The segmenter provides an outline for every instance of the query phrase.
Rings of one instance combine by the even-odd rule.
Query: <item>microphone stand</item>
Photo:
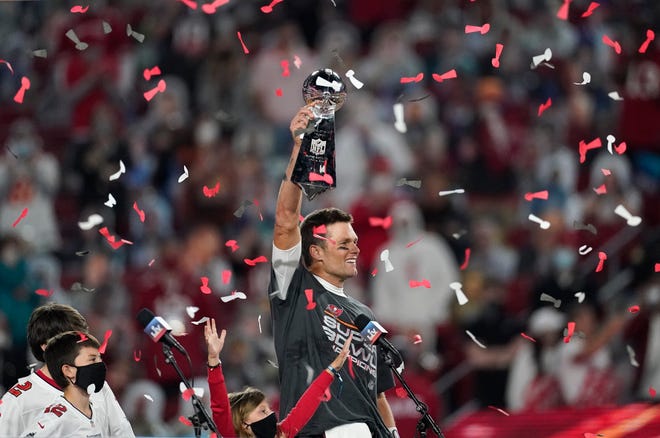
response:
[[[216,433],[217,438],[222,438],[212,418],[209,414],[206,408],[196,394],[192,391],[191,401],[195,412],[192,416],[188,417],[191,421],[197,438],[201,437],[201,433],[202,427]],[[177,363],[170,347],[163,343],[162,346],[165,357],[165,362],[172,365],[187,389],[193,389],[189,381],[184,375]]]
[[[415,403],[417,411],[422,415],[417,424],[417,430],[421,438],[427,437],[427,431],[430,427],[438,438],[445,438],[439,427],[428,412],[428,406],[418,399],[406,382],[394,363],[391,352],[385,349],[381,349],[386,363],[390,368],[395,376],[407,393],[410,399]]]

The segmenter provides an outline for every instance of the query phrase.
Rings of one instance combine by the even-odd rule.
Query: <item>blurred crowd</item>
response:
[[[353,213],[360,249],[360,276],[349,284],[350,293],[369,303],[407,358],[405,376],[441,424],[467,410],[494,406],[512,411],[567,405],[588,406],[652,398],[650,387],[660,388],[660,275],[656,266],[660,261],[660,44],[651,42],[644,54],[638,52],[650,29],[659,30],[660,3],[649,0],[608,0],[583,19],[589,1],[572,1],[567,21],[558,18],[559,0],[286,0],[265,14],[256,0],[231,1],[210,15],[177,1],[98,0],[83,15],[70,12],[71,3],[63,2],[0,2],[0,128],[0,387],[5,389],[30,370],[24,329],[33,307],[50,300],[74,305],[88,320],[96,337],[110,336],[104,359],[109,365],[108,379],[138,434],[185,433],[177,418],[191,409],[180,397],[178,377],[134,320],[144,306],[169,321],[192,357],[192,375],[205,376],[203,328],[192,323],[208,315],[229,331],[223,366],[230,390],[250,384],[278,394],[266,288],[271,273],[268,263],[246,264],[245,259],[270,258],[275,197],[291,148],[289,121],[302,104],[301,83],[314,70],[328,66],[345,78],[349,92],[345,106],[336,114],[337,188],[303,204],[303,212],[331,205]],[[416,418],[414,406],[396,395],[389,396],[396,417]],[[32,82],[21,105],[12,100],[24,76]],[[395,103],[403,104],[406,129],[395,128]],[[603,144],[580,157],[579,145],[598,138]],[[163,80],[167,87],[148,102],[143,95]],[[491,25],[488,33],[465,33],[465,25]],[[99,231],[104,227],[122,245],[114,249]],[[454,69],[458,78],[438,82],[432,77]],[[550,48],[552,57],[534,67],[532,59]],[[603,42],[603,34],[620,43],[621,54]],[[349,69],[365,85],[358,90],[345,74]],[[369,219],[391,217],[391,226],[374,226]],[[503,44],[499,67],[493,67],[496,43]],[[641,223],[614,213],[620,204]],[[94,213],[102,216],[102,224],[86,226]],[[539,106],[550,98],[553,104],[539,116]],[[400,83],[422,72],[420,82]],[[525,195],[547,190],[547,199]],[[567,322],[575,322],[575,333],[567,333]],[[200,290],[206,277],[210,294]],[[548,223],[530,221],[530,213]],[[465,193],[439,194],[461,188]],[[146,74],[157,65],[162,73]]]

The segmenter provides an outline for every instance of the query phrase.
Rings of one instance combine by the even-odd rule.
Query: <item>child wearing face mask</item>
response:
[[[221,368],[220,353],[223,347],[226,334],[224,329],[218,337],[214,318],[206,322],[205,337],[208,353],[208,378],[213,418],[221,435],[227,437],[252,438],[279,438],[294,437],[305,425],[314,414],[335,378],[339,379],[337,391],[341,390],[342,379],[340,372],[348,355],[352,334],[347,339],[341,351],[332,363],[313,381],[286,418],[278,423],[276,415],[272,410],[263,392],[257,389],[248,387],[242,391],[228,394]]]
[[[36,419],[23,437],[28,438],[78,436],[106,438],[111,436],[107,414],[101,409],[90,402],[90,393],[101,391],[105,381],[106,369],[99,352],[99,343],[92,335],[81,332],[65,332],[55,336],[48,341],[44,354],[45,360],[55,382],[63,389],[63,393],[50,403]]]

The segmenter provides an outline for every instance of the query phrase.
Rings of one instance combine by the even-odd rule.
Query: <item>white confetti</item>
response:
[[[584,72],[583,75],[583,81],[581,82],[574,82],[575,85],[586,85],[590,83],[591,81],[591,77],[590,73],[586,72]]]
[[[316,85],[318,86],[331,88],[338,92],[341,90],[342,84],[341,82],[335,81],[334,80],[331,82],[327,80],[320,76],[319,75],[316,79]]]
[[[476,339],[476,337],[468,330],[466,330],[466,332],[471,339],[480,347],[484,349],[488,348],[487,347]]]
[[[355,77],[355,72],[351,69],[352,70],[348,70],[345,74],[347,78],[348,77],[350,81],[356,89],[360,89],[362,88],[364,84],[356,78]]]
[[[108,34],[112,31],[112,27],[111,26],[108,22],[104,21],[102,21],[102,25],[104,34]]]
[[[632,215],[621,203],[615,208],[614,213],[626,220],[627,225],[634,227],[640,225],[642,221],[642,217]]]
[[[299,56],[295,55],[294,56],[294,60],[293,62],[296,68],[299,69],[301,68],[302,62]]]
[[[578,300],[579,303],[582,303],[584,300],[586,296],[585,292],[576,292],[574,295]]]
[[[119,161],[120,168],[116,173],[112,174],[109,178],[110,181],[112,181],[116,180],[126,171],[125,166],[122,160]]]
[[[550,222],[542,219],[533,214],[529,214],[528,219],[539,224],[540,228],[545,230],[550,228],[551,224]]]
[[[187,306],[186,309],[186,311],[188,315],[191,319],[194,318],[195,315],[198,310],[199,312],[199,308],[194,306]]]
[[[113,206],[117,204],[117,203],[113,195],[110,193],[108,196],[108,200],[103,204],[106,205],[108,207],[112,208]]]
[[[456,190],[441,191],[437,194],[440,196],[445,196],[453,194],[461,194],[465,193],[465,190],[463,189],[454,189]]]
[[[268,363],[272,366],[277,369],[278,368],[279,368],[278,364],[277,364],[274,362],[270,360],[267,360]]]
[[[223,296],[220,298],[224,303],[229,302],[234,300],[235,299],[246,299],[246,294],[240,291],[235,291],[230,294],[231,295]]]
[[[152,396],[151,396],[148,394],[144,394],[144,398],[150,401],[151,402],[153,402],[154,401]]]
[[[559,299],[557,299],[550,295],[545,293],[542,293],[540,297],[540,301],[548,302],[552,303],[555,308],[559,308],[561,305],[562,301]]]
[[[209,317],[205,316],[200,319],[201,320],[195,321],[190,322],[194,325],[198,325],[206,323],[209,319]]]
[[[47,50],[45,49],[37,49],[32,52],[33,56],[43,58],[47,58]]]
[[[468,302],[468,298],[467,297],[462,290],[462,284],[459,282],[453,282],[449,284],[449,286],[455,292],[459,305],[463,305],[467,303]]]
[[[624,100],[622,96],[616,91],[615,91],[608,93],[608,97],[609,97],[613,100],[617,101],[621,101]]]
[[[258,315],[258,321],[259,333],[262,334],[261,319],[261,315]]]
[[[184,181],[189,177],[189,173],[187,168],[184,164],[184,170],[183,174],[180,175],[178,179],[178,183],[180,183]]]
[[[385,270],[386,272],[390,272],[395,269],[394,268],[390,260],[389,259],[389,249],[385,249],[381,252],[380,256],[380,260],[384,262],[385,264]]]
[[[543,54],[534,56],[532,59],[532,64],[531,68],[534,69],[538,67],[541,63],[545,62],[549,62],[552,58],[552,52],[550,48],[547,48]]]
[[[86,222],[80,222],[79,220],[78,224],[79,228],[86,231],[91,229],[94,227],[103,223],[103,218],[101,215],[97,214],[93,214],[88,217],[88,218]]]
[[[404,108],[402,103],[398,102],[393,105],[393,109],[395,120],[394,126],[397,131],[401,133],[407,133],[407,126],[404,119]]]
[[[639,367],[639,363],[637,362],[635,352],[631,346],[630,345],[626,345],[626,348],[629,355],[630,362],[633,367]]]

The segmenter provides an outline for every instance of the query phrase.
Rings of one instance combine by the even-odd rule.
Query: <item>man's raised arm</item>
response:
[[[293,145],[290,160],[287,167],[284,180],[281,184],[277,199],[274,232],[274,245],[279,249],[284,250],[289,249],[296,245],[301,239],[298,223],[301,210],[302,196],[302,189],[296,184],[290,181],[296,162],[302,141],[300,132],[306,129],[310,120],[315,117],[308,106],[301,108],[291,121],[290,127],[293,139]]]

